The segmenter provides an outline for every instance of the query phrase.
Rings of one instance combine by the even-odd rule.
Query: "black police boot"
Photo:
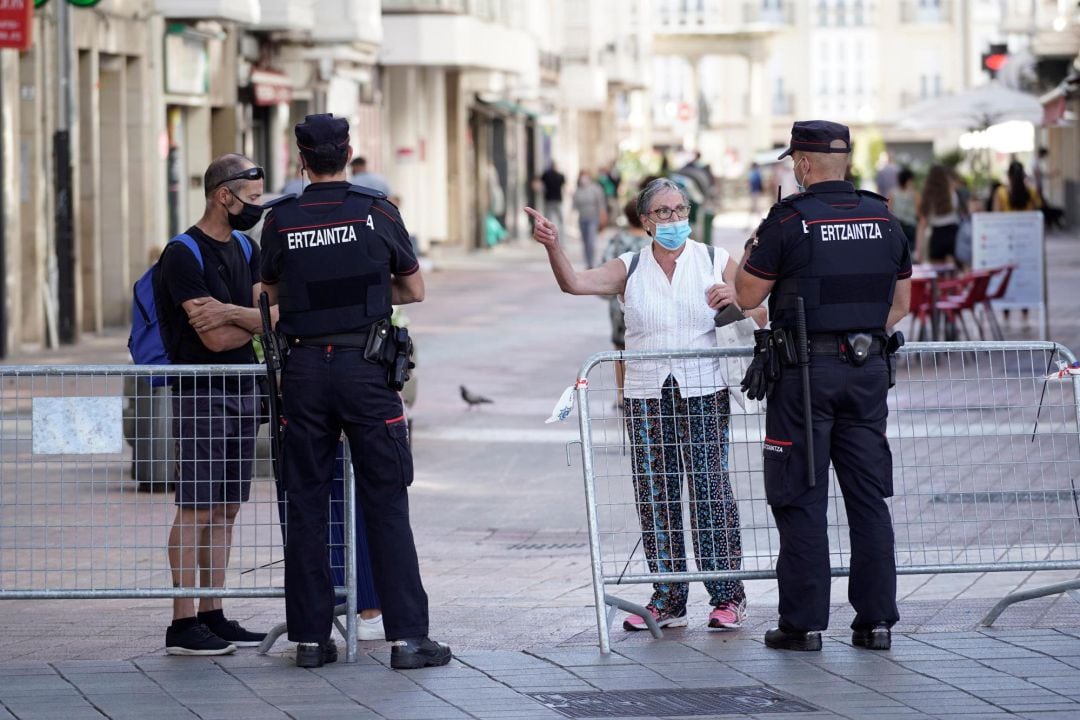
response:
[[[338,657],[337,645],[333,639],[329,639],[320,643],[301,643],[297,644],[296,663],[297,667],[308,668],[317,668],[337,661]]]
[[[391,653],[391,668],[396,669],[417,669],[421,668],[446,665],[452,659],[452,653],[450,647],[444,644],[433,641],[425,637],[409,638],[395,641]]]
[[[891,647],[891,632],[886,623],[880,623],[870,628],[864,628],[854,629],[852,635],[852,642],[853,646],[876,650],[889,650]]]
[[[822,647],[820,632],[788,632],[778,628],[774,628],[767,631],[765,635],[765,643],[768,648],[797,651],[820,651]]]

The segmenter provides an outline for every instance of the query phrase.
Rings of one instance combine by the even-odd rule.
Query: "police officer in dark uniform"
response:
[[[903,338],[886,332],[909,311],[911,262],[905,233],[881,196],[857,189],[844,179],[851,148],[848,127],[828,121],[795,122],[789,148],[779,158],[791,155],[800,192],[775,204],[750,241],[734,285],[740,307],[756,307],[768,295],[772,330],[757,331],[755,355],[742,385],[754,397],[768,396],[764,458],[765,487],[781,542],[776,569],[779,588],[779,626],[766,632],[765,643],[770,648],[813,651],[821,648],[820,631],[827,628],[830,596],[830,563],[827,533],[828,470],[831,459],[844,498],[850,529],[849,600],[856,611],[852,639],[854,646],[882,650],[891,647],[890,627],[898,620],[893,528],[885,498],[892,496],[892,455],[885,435],[892,356]],[[797,326],[804,311],[806,344],[799,344]]]
[[[282,449],[282,478],[289,498],[285,562],[286,613],[290,639],[299,643],[296,662],[300,667],[317,667],[337,659],[337,649],[330,636],[335,601],[327,553],[328,500],[339,435],[344,430],[353,453],[358,499],[365,517],[376,590],[382,600],[386,638],[394,642],[390,665],[399,670],[447,664],[451,658],[450,647],[428,639],[428,602],[421,580],[409,516],[407,489],[414,475],[406,420],[400,395],[391,387],[393,366],[407,350],[393,346],[395,334],[389,324],[392,305],[423,301],[424,285],[407,231],[395,206],[379,191],[348,184],[344,170],[352,156],[347,120],[323,114],[309,116],[295,128],[301,164],[312,182],[299,197],[288,195],[273,202],[262,232],[264,288],[280,308],[277,329],[289,345],[282,375],[283,413],[286,423]]]

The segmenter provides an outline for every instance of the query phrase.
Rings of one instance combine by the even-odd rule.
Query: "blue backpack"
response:
[[[133,362],[138,365],[172,365],[171,354],[177,339],[165,332],[166,323],[161,322],[162,315],[157,300],[157,294],[160,283],[158,278],[160,258],[135,282],[133,289],[132,322],[128,345]],[[174,243],[183,244],[193,253],[201,269],[205,270],[201,251],[195,239],[185,233],[170,240],[162,254]],[[246,259],[249,263],[253,252],[250,242],[243,233],[234,230],[232,234],[240,244]],[[149,377],[150,386],[158,387],[168,384],[170,380],[169,376],[157,375]]]

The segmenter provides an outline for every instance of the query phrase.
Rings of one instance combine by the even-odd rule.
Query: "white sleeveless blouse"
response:
[[[671,282],[653,256],[651,244],[641,251],[638,265],[628,279],[624,294],[620,299],[625,314],[626,350],[679,350],[716,347],[715,312],[707,303],[706,291],[712,284],[723,284],[722,274],[730,253],[715,247],[715,260],[711,264],[707,245],[689,240],[678,258]],[[717,359],[688,359],[651,361],[627,361],[624,382],[624,396],[628,398],[660,398],[663,382],[670,374],[677,380],[682,398],[712,394],[729,385],[724,363]],[[619,256],[628,269],[635,254],[631,252]]]

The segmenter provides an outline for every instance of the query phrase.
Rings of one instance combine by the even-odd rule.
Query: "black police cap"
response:
[[[796,122],[792,125],[790,146],[777,159],[782,159],[797,150],[806,152],[829,153],[849,153],[851,149],[849,130],[847,126],[829,121],[817,120],[813,121]],[[832,143],[838,140],[844,143],[844,147],[832,147]]]
[[[300,149],[314,152],[322,146],[332,146],[343,150],[349,144],[349,124],[346,118],[335,117],[331,114],[317,114],[306,116],[304,121],[296,125],[294,130],[297,140],[297,144]]]

